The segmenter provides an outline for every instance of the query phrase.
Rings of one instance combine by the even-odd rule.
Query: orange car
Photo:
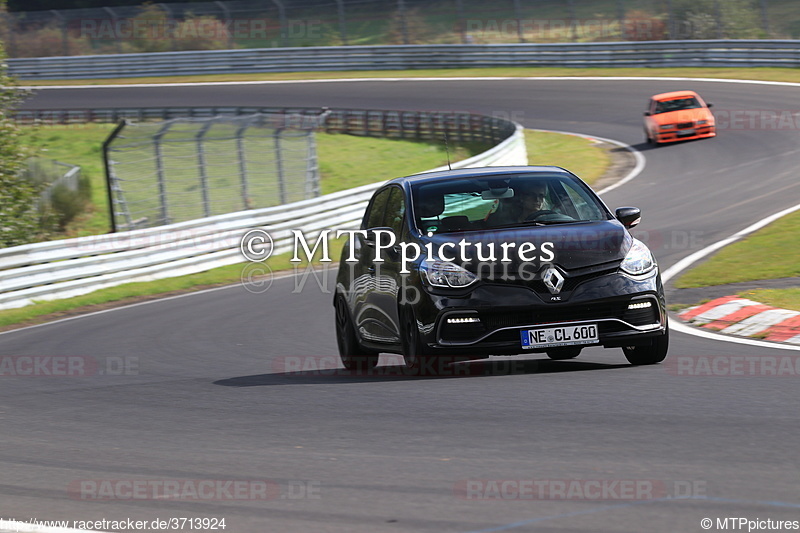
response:
[[[694,91],[677,91],[655,95],[650,98],[648,109],[644,114],[644,129],[648,143],[661,143],[710,137],[716,136],[715,121],[710,109],[713,104],[706,104],[700,96]]]

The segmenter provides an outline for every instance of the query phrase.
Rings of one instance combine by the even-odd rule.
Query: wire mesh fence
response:
[[[476,0],[307,0],[224,0],[207,2],[155,3],[133,6],[0,13],[0,33],[10,57],[33,57],[248,48],[406,44],[469,44],[535,42],[594,42],[654,40],[800,38],[800,8],[794,0],[553,0],[500,0],[489,3]]]
[[[314,131],[317,117],[282,115],[255,114],[247,116],[220,116],[212,118],[180,118],[162,122],[124,123],[105,144],[105,154],[113,227],[115,231],[156,226],[256,208],[268,207],[319,196],[319,176]]]

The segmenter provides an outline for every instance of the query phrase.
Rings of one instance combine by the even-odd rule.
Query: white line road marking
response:
[[[749,84],[795,87],[800,87],[800,83],[771,81],[704,78],[672,77],[604,77],[600,76],[588,77],[576,77],[561,76],[557,77],[431,77],[409,78],[398,77],[386,78],[328,78],[301,80],[264,80],[242,81],[158,83],[149,84],[145,83],[119,84],[77,85],[56,85],[20,86],[19,89],[44,90],[50,89],[125,88],[170,87],[213,86],[288,84],[387,82],[409,81],[413,82],[472,81],[508,81],[513,80],[546,81],[669,81],[703,82],[720,83]]]

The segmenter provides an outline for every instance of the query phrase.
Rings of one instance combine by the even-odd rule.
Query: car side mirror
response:
[[[615,214],[617,219],[627,228],[632,228],[639,224],[641,220],[641,210],[636,207],[621,207],[616,209]]]
[[[645,113],[644,111],[644,116],[651,116],[651,112],[647,111]]]
[[[709,108],[713,107],[713,103],[706,103],[707,107]]]

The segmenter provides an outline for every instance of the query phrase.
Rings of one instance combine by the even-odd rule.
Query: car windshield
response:
[[[529,225],[565,224],[609,219],[609,215],[592,191],[579,179],[566,175],[538,174],[515,174],[458,178],[412,184],[412,197],[417,228],[424,233],[439,233],[461,231],[480,230]]]
[[[697,99],[693,97],[685,97],[662,101],[657,102],[656,107],[655,114],[658,114],[675,111],[700,108],[701,106]]]

